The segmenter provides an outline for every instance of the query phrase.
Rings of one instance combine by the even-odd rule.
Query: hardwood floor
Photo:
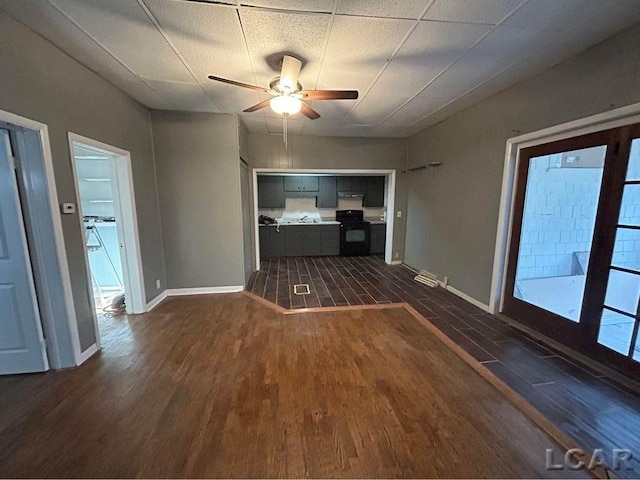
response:
[[[545,448],[555,448],[555,459],[563,453],[537,426],[403,308],[283,315],[241,294],[213,295],[169,298],[149,314],[102,320],[103,351],[76,370],[0,378],[0,475],[4,477],[515,477],[573,476],[585,473],[545,470]]]
[[[564,432],[587,450],[603,449],[608,462],[613,449],[630,449],[634,455],[631,470],[619,470],[614,473],[623,478],[640,478],[640,396],[601,374],[513,328],[499,318],[489,314],[443,289],[426,287],[413,280],[414,273],[402,266],[389,266],[377,257],[302,257],[263,260],[261,270],[251,278],[248,290],[286,309],[292,310],[340,305],[385,304],[403,302],[412,307],[448,337],[525,399]],[[303,297],[291,294],[294,283],[310,283],[311,294]]]

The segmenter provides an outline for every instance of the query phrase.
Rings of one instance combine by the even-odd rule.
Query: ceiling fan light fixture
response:
[[[282,95],[274,97],[270,101],[270,106],[272,110],[276,113],[281,115],[284,114],[292,115],[297,113],[301,110],[302,104],[301,100],[295,97],[287,95]]]

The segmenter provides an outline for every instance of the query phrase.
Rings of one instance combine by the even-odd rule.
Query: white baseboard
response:
[[[462,292],[458,290],[450,285],[443,286],[444,288],[459,297],[479,308],[491,314],[490,310],[491,310],[489,306]]]
[[[389,263],[389,265],[398,265],[402,264],[402,261],[398,260],[394,260]]]
[[[236,286],[205,287],[188,288],[170,289],[165,290],[167,296],[194,295],[208,294],[229,293],[234,293],[243,291],[246,288],[242,285],[238,285]]]
[[[94,343],[94,344],[81,353],[78,359],[77,364],[79,366],[96,353],[98,352],[98,348],[97,344]]]
[[[146,311],[148,312],[152,310],[157,306],[166,298],[167,298],[167,289],[162,292],[152,300],[146,304]]]
[[[174,296],[193,295],[228,293],[234,293],[243,291],[245,287],[240,285],[240,286],[203,287],[188,288],[168,289],[165,290],[146,305],[148,312],[155,308],[164,300],[168,297]]]

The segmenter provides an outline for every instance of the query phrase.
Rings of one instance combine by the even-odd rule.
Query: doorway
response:
[[[640,124],[635,124],[521,149],[513,211],[513,225],[507,265],[503,313],[565,344],[637,378],[640,373],[640,340],[638,331],[640,324]]]
[[[85,246],[84,252],[89,282],[87,286],[88,293],[93,305],[95,328],[98,338],[100,329],[98,316],[107,313],[144,313],[146,303],[143,280],[130,158],[129,152],[70,132],[69,141],[78,202],[79,216],[84,234]]]

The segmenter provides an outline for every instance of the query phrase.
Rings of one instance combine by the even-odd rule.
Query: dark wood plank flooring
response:
[[[640,478],[640,397],[586,366],[528,336],[499,319],[443,289],[426,287],[413,280],[414,273],[405,267],[388,265],[379,257],[302,257],[296,258],[263,259],[260,271],[250,279],[248,290],[286,309],[352,305],[406,302],[524,398],[577,442],[588,450],[603,448],[608,461],[614,448],[630,449],[634,455],[632,470],[617,471],[616,475],[626,478]],[[292,289],[297,280],[310,285],[311,295],[295,296]],[[277,298],[267,293],[274,289],[279,292]]]
[[[580,476],[587,472],[547,471],[544,450],[553,448],[558,459],[562,450],[517,408],[403,308],[283,315],[241,294],[172,297],[148,314],[103,319],[101,327],[104,350],[77,369],[0,378],[0,475],[4,477],[227,477],[269,478],[276,477],[446,477],[450,478]]]

